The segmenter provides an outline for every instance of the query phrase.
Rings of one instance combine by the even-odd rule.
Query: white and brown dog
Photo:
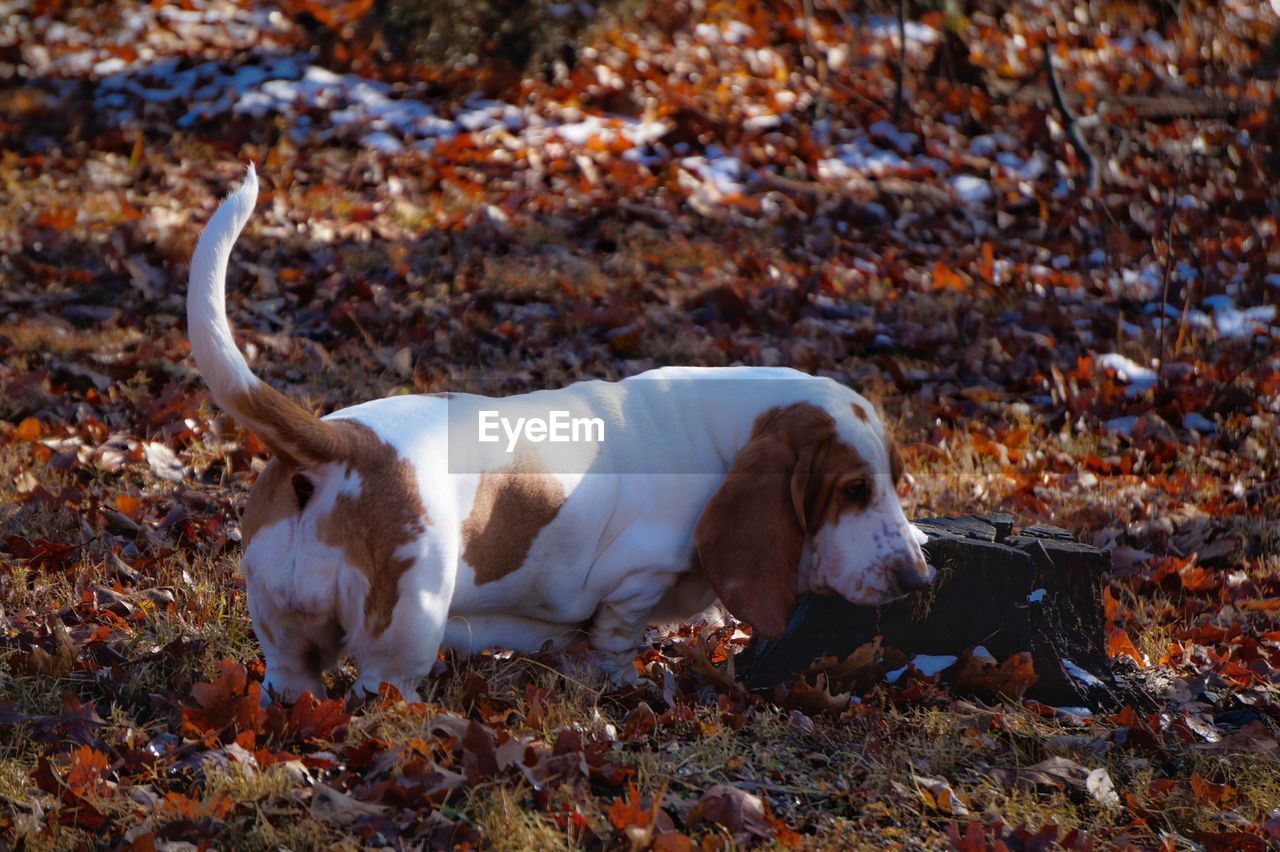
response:
[[[471,395],[397,396],[368,402],[318,418],[254,376],[235,344],[225,313],[224,291],[228,254],[256,204],[257,178],[251,165],[243,185],[222,203],[200,238],[191,263],[188,309],[191,349],[216,401],[275,452],[249,495],[243,518],[243,559],[250,613],[265,653],[267,686],[284,699],[322,690],[322,673],[345,654],[353,655],[360,671],[357,694],[388,682],[410,697],[443,646],[468,651],[492,646],[528,652],[584,631],[607,671],[626,677],[645,626],[688,618],[718,600],[765,638],[780,634],[798,591],[831,590],[858,604],[880,604],[931,583],[934,574],[920,552],[921,536],[904,516],[894,487],[902,475],[900,458],[869,402],[836,382],[781,368],[662,368],[617,382],[594,381],[497,400]],[[583,464],[566,463],[532,428],[505,449],[500,441],[470,455],[465,432],[487,408],[508,416],[553,411],[600,424],[595,443],[571,447]]]

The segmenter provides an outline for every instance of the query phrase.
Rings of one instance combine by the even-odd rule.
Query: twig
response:
[[[898,27],[899,43],[898,60],[896,70],[896,87],[894,113],[894,121],[896,125],[900,122],[903,109],[905,105],[905,90],[906,39],[905,22],[907,7],[906,0],[899,0],[898,7]]]
[[[1276,356],[1280,355],[1280,343],[1276,343],[1261,355],[1254,359],[1238,370],[1229,378],[1219,385],[1204,408],[1210,411],[1216,408],[1226,390],[1232,386],[1238,379],[1265,361]]]
[[[1166,218],[1166,225],[1165,246],[1166,256],[1163,271],[1163,277],[1160,331],[1160,358],[1157,370],[1157,391],[1163,390],[1166,358],[1166,329],[1168,309],[1169,290],[1173,256],[1172,243],[1173,221],[1176,211],[1176,206],[1171,202]]]
[[[1044,46],[1044,63],[1051,93],[1055,106],[1063,118],[1063,124],[1069,140],[1086,167],[1086,176],[1089,192],[1096,195],[1100,191],[1101,185],[1100,175],[1096,163],[1096,159],[1088,147],[1078,126],[1077,119],[1065,100],[1053,61],[1055,47],[1054,43],[1050,42]]]
[[[729,674],[716,667],[709,659],[698,641],[694,640],[687,643],[676,642],[672,643],[673,650],[680,656],[689,661],[695,671],[714,684],[737,694],[741,694],[743,689]]]
[[[812,0],[802,0],[802,6],[805,23],[805,38],[808,51],[815,64],[815,71],[818,87],[813,106],[813,121],[816,126],[825,118],[829,98],[827,90],[828,66],[825,56],[820,55],[813,37],[814,16]]]

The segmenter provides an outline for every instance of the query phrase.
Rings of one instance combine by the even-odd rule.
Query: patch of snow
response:
[[[391,135],[382,131],[377,131],[363,137],[361,141],[368,148],[384,153],[393,154],[401,152],[404,148],[403,142]]]
[[[694,29],[694,35],[700,41],[707,44],[718,44],[722,43],[736,45],[755,34],[754,29],[745,23],[738,21],[731,21],[721,26],[704,22],[696,25]]]
[[[451,119],[442,117],[426,102],[404,95],[386,84],[351,74],[338,74],[308,62],[305,56],[259,56],[233,67],[226,61],[209,61],[179,72],[176,58],[135,65],[131,72],[114,76],[100,84],[96,102],[99,107],[124,119],[136,117],[148,103],[184,103],[190,107],[178,124],[185,127],[235,114],[258,118],[275,112],[292,121],[297,138],[314,133],[320,140],[351,132],[367,148],[386,153],[398,153],[408,144],[427,150],[437,141],[465,133],[482,135],[498,130],[518,135],[527,146],[540,148],[557,143],[581,148],[594,138],[610,143],[622,138],[634,146],[646,146],[659,140],[669,129],[666,123],[593,115],[566,109],[550,118],[515,104],[476,98],[464,102]],[[633,148],[625,152],[634,161],[645,162],[645,155]]]
[[[1026,599],[1028,603],[1041,603],[1046,595],[1046,590],[1043,588],[1038,588],[1029,594]]]
[[[1139,417],[1133,416],[1123,416],[1106,421],[1103,425],[1106,430],[1127,436],[1131,435]]]
[[[896,17],[873,15],[861,20],[862,32],[869,37],[890,40],[896,44],[899,34],[899,23]],[[933,44],[940,40],[940,33],[932,27],[916,21],[909,20],[904,22],[904,31],[908,45],[917,47]]]
[[[1100,687],[1104,685],[1099,679],[1087,671],[1081,668],[1069,659],[1063,658],[1062,663],[1064,668],[1071,677],[1076,680],[1089,686],[1098,686]]]
[[[778,126],[782,121],[781,117],[775,114],[770,114],[769,113],[749,117],[743,123],[748,127],[761,130],[768,129]]]
[[[860,135],[851,142],[837,146],[833,151],[834,157],[821,160],[818,167],[820,177],[847,178],[851,172],[878,177],[889,173],[909,170],[910,164],[895,152],[879,148],[864,136]]]
[[[896,683],[907,670],[907,665],[900,668],[886,673],[885,678],[886,682],[891,684]]]
[[[973,648],[972,655],[974,658],[995,663],[996,661],[995,657],[982,645],[978,645]]]
[[[1015,149],[1019,146],[1016,140],[1008,134],[1002,133],[980,135],[973,137],[970,142],[970,151],[974,156],[990,157],[999,150],[1006,149]]]
[[[961,174],[949,178],[947,182],[958,199],[967,206],[978,207],[990,202],[993,196],[993,190],[987,180],[969,174]]]
[[[1069,706],[1065,707],[1053,707],[1052,709],[1058,714],[1085,719],[1092,718],[1093,713],[1090,709],[1083,707],[1074,707]]]
[[[695,176],[721,196],[728,196],[741,193],[746,189],[742,181],[745,170],[743,163],[735,156],[722,154],[716,146],[708,146],[706,156],[693,156],[683,158],[680,162],[681,167]]]
[[[1216,425],[1203,415],[1198,412],[1189,412],[1183,415],[1183,428],[1207,434],[1216,433]]]
[[[1036,152],[1028,159],[1023,159],[1012,153],[1003,152],[996,155],[995,159],[1002,171],[1010,177],[1025,181],[1035,181],[1045,173],[1050,165],[1048,159],[1042,152]]]
[[[1129,396],[1138,395],[1156,384],[1158,377],[1154,370],[1140,365],[1125,356],[1118,353],[1106,353],[1097,356],[1097,362],[1103,367],[1116,373],[1117,378],[1128,385],[1126,392]]]
[[[1231,297],[1220,294],[1203,299],[1203,304],[1213,310],[1213,322],[1220,336],[1229,339],[1247,338],[1264,332],[1276,319],[1277,310],[1275,305],[1264,305],[1241,309],[1236,307]]]
[[[918,140],[917,134],[899,131],[896,126],[885,120],[879,120],[871,125],[868,129],[870,134],[873,138],[880,139],[889,143],[905,154],[913,150]]]
[[[957,657],[953,655],[929,655],[919,654],[912,661],[912,665],[922,674],[926,676],[932,676],[944,670],[952,665],[957,661]]]

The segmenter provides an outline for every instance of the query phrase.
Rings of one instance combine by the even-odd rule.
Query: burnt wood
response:
[[[845,657],[876,636],[907,654],[956,655],[981,644],[998,660],[1029,650],[1038,679],[1025,696],[1055,706],[1109,707],[1131,700],[1131,687],[1116,678],[1106,652],[1102,584],[1111,567],[1110,554],[1078,542],[1065,530],[1039,523],[1017,530],[1010,514],[921,519],[914,523],[930,537],[923,550],[939,575],[933,587],[882,607],[857,606],[836,595],[801,594],[783,635],[774,641],[754,640],[734,663],[748,688],[763,689],[792,681],[820,656]]]

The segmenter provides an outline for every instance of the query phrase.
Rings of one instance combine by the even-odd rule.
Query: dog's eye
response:
[[[292,477],[291,482],[298,505],[299,512],[305,508],[314,492],[314,485],[308,478],[301,474],[297,474]]]
[[[854,481],[843,486],[843,490],[847,499],[856,504],[866,504],[870,499],[870,486],[868,482],[864,480]]]

